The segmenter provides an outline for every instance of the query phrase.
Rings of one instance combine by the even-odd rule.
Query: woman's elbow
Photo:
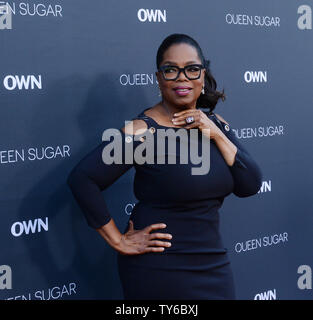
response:
[[[68,174],[66,182],[69,187],[73,190],[74,186],[77,185],[78,182],[80,178],[80,174],[78,170],[75,167],[74,170],[73,168],[69,174]]]
[[[251,177],[247,183],[241,185],[239,184],[237,188],[235,186],[233,193],[237,196],[242,198],[252,196],[258,193],[261,188],[262,184],[262,180],[263,180],[261,172],[260,171],[253,177]]]

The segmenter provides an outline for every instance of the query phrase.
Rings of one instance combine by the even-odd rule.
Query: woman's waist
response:
[[[136,204],[137,207],[144,206],[142,207],[147,207],[161,209],[170,209],[175,211],[180,210],[188,209],[189,210],[197,210],[199,209],[210,210],[214,208],[220,208],[222,203],[219,198],[207,199],[209,198],[203,199],[198,199],[191,201],[182,199],[178,200],[160,199],[156,199],[150,198],[152,199],[140,199]]]
[[[220,202],[216,200],[212,201],[204,200],[206,201],[199,201],[191,203],[189,202],[169,202],[147,201],[140,201],[136,203],[132,210],[130,218],[138,227],[144,227],[143,224],[151,223],[168,223],[173,229],[176,228],[189,229],[197,226],[218,227]]]
[[[183,206],[176,206],[170,207],[170,203],[161,207],[139,202],[134,206],[130,219],[134,224],[134,228],[138,230],[143,229],[150,225],[161,223],[167,224],[165,228],[156,229],[150,232],[150,234],[157,233],[168,233],[172,235],[171,243],[171,247],[164,249],[169,252],[185,252],[210,253],[215,250],[224,250],[224,248],[219,230],[219,214],[217,206],[207,207],[209,206],[200,206],[191,208]],[[127,224],[124,233],[128,230],[129,224]]]

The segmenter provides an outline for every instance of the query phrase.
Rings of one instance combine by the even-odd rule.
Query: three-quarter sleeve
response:
[[[257,193],[261,187],[262,183],[262,172],[258,164],[252,157],[239,141],[231,127],[227,124],[220,120],[216,118],[220,125],[219,126],[227,137],[231,141],[236,145],[237,149],[234,162],[232,166],[229,166],[229,169],[233,177],[234,181],[234,188],[233,192],[236,196],[241,197],[246,197],[251,196]]]
[[[120,163],[114,163],[109,164],[103,161],[103,150],[109,143],[113,141],[113,137],[108,141],[104,141],[80,160],[70,173],[67,179],[67,183],[70,188],[73,195],[84,215],[89,226],[93,228],[99,228],[111,221],[111,216],[108,210],[106,202],[101,192],[112,184],[122,175],[131,168],[134,164],[127,164],[125,160],[125,152],[124,148],[125,144],[125,138],[132,140],[131,136],[126,135],[121,129],[119,129],[121,140],[116,141],[120,141],[122,149],[122,155]],[[114,152],[112,152],[109,154],[113,156]]]

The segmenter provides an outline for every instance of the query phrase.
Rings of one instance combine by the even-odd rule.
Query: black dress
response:
[[[232,193],[239,197],[246,197],[256,194],[260,188],[262,180],[262,174],[258,165],[239,142],[230,126],[219,120],[214,113],[205,112],[237,147],[234,165],[228,166],[214,141],[210,139],[210,171],[205,175],[191,175],[191,167],[196,167],[195,163],[180,163],[179,142],[177,143],[176,164],[164,163],[124,164],[125,152],[123,151],[123,164],[105,164],[102,160],[102,150],[110,141],[104,141],[77,164],[68,177],[68,183],[76,200],[84,213],[90,227],[97,228],[109,222],[111,218],[102,195],[101,191],[109,186],[131,167],[135,166],[134,193],[138,201],[132,211],[130,218],[133,222],[135,229],[141,229],[151,224],[165,223],[167,227],[152,232],[163,232],[172,234],[171,247],[165,247],[164,252],[151,252],[139,255],[124,255],[117,253],[118,269],[125,299],[191,299],[235,299],[235,290],[230,262],[219,231],[219,210],[226,196]],[[180,128],[162,126],[144,113],[148,108],[132,119],[141,119],[145,121],[152,136],[155,141],[159,129],[178,131]],[[138,140],[119,129],[123,150],[126,143],[133,143],[133,150],[143,143],[144,139]],[[201,156],[201,134],[199,134],[199,153]],[[128,231],[128,223],[122,233]],[[189,142],[190,130],[181,129],[187,131]],[[165,158],[169,155],[165,150]],[[155,158],[157,154],[155,146]]]

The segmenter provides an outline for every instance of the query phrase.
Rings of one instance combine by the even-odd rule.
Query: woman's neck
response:
[[[168,116],[171,120],[172,119],[174,114],[182,111],[194,108],[196,108],[196,105],[190,106],[189,105],[179,106],[171,104],[166,101],[162,100],[161,103],[160,103],[163,108],[165,112]]]

